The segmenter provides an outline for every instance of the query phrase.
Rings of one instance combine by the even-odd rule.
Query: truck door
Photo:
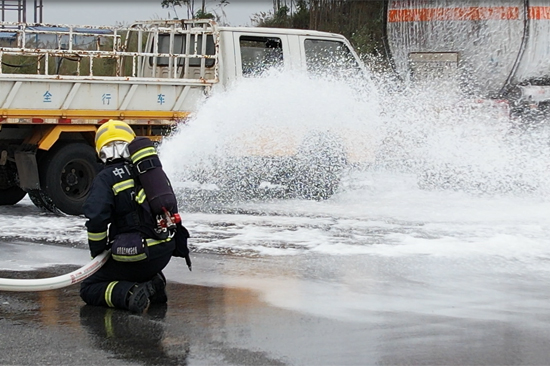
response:
[[[281,70],[281,71],[290,69],[290,53],[287,35],[234,32],[234,37],[235,55],[236,77],[257,77],[271,69]]]

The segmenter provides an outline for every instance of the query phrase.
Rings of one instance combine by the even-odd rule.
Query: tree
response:
[[[273,12],[253,14],[252,20],[254,25],[264,27],[282,27],[308,29],[340,33],[347,37],[359,52],[365,54],[378,54],[383,53],[384,20],[384,6],[387,0],[273,0]]]
[[[162,0],[161,5],[164,8],[172,8],[177,17],[179,18],[178,14],[177,16],[176,6],[182,7],[185,5],[187,8],[187,18],[193,18],[194,12],[194,0]]]
[[[172,8],[177,15],[175,7],[177,6],[182,7],[186,7],[187,11],[187,18],[190,19],[194,18],[203,19],[214,19],[219,20],[220,17],[215,13],[208,12],[206,8],[206,0],[202,0],[201,8],[195,11],[195,0],[162,0],[160,5],[164,8]],[[221,9],[225,6],[229,4],[229,0],[220,0],[217,6]]]
[[[384,21],[384,11],[386,0],[372,0],[368,1],[346,0],[308,0],[310,12],[310,29],[340,33],[347,37],[354,45],[359,52],[364,54],[368,53],[372,54],[383,53]]]
[[[308,4],[307,0],[297,0],[296,5],[296,10],[292,17],[292,24],[293,28],[302,29],[309,29],[310,12],[308,8]]]
[[[292,17],[290,14],[290,7],[284,5],[274,8],[274,13],[268,12],[269,13],[263,12],[254,15],[251,19],[256,26],[261,27],[266,27],[287,28],[292,27]],[[279,3],[282,0],[274,0]]]

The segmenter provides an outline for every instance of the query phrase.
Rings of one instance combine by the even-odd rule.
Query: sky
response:
[[[44,23],[80,25],[115,25],[120,22],[126,24],[138,20],[165,19],[175,17],[174,9],[161,8],[161,0],[136,0],[132,1],[122,0],[43,0],[43,19]],[[222,9],[230,26],[252,25],[250,19],[254,13],[270,11],[273,5],[273,0],[229,0],[229,4]],[[218,15],[223,15],[218,6],[220,0],[207,0],[206,5],[209,12],[215,11]],[[33,0],[27,0],[27,20],[32,22],[34,18],[34,13],[32,9]],[[186,18],[186,7],[175,7],[178,18]],[[202,0],[195,0],[195,9],[201,8]],[[11,12],[14,18],[9,20],[16,20],[16,12]]]

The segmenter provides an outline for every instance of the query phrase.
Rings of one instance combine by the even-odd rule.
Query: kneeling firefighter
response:
[[[102,268],[81,283],[80,296],[87,304],[127,309],[135,313],[141,313],[152,303],[165,303],[167,299],[165,287],[167,283],[162,271],[169,262],[172,256],[184,257],[190,270],[191,266],[187,244],[188,232],[180,223],[176,199],[170,183],[163,170],[152,142],[147,137],[137,137],[131,127],[123,121],[110,120],[98,128],[95,139],[96,151],[105,165],[103,170],[96,176],[87,199],[83,207],[84,215],[89,219],[86,223],[89,247],[93,258],[111,247],[112,255]]]

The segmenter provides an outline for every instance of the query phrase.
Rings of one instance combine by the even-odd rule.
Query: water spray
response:
[[[44,291],[62,288],[78,283],[89,277],[102,267],[110,257],[111,251],[108,250],[97,256],[90,262],[86,265],[74,271],[64,275],[49,278],[37,279],[16,279],[0,278],[0,291],[21,292],[27,292]]]

